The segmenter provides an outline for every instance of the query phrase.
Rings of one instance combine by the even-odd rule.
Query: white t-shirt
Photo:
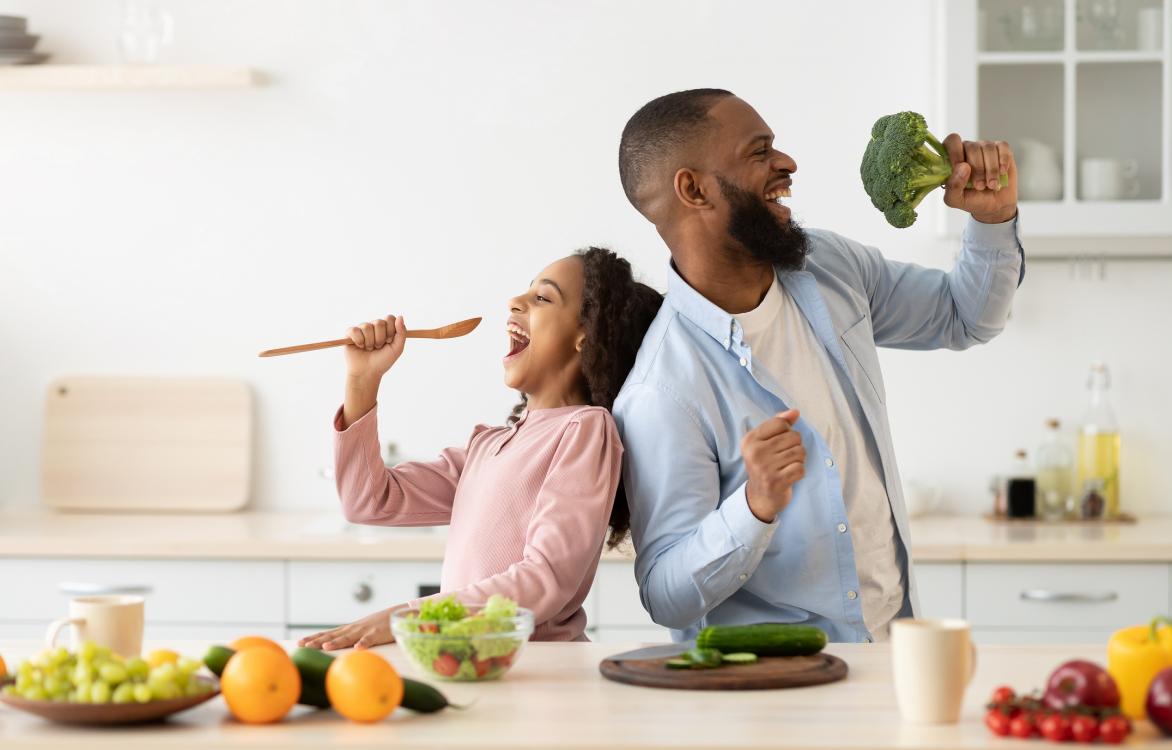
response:
[[[734,316],[743,329],[744,339],[752,351],[754,368],[762,367],[784,388],[793,402],[788,405],[797,409],[826,442],[839,469],[858,578],[864,623],[876,640],[886,640],[890,623],[903,606],[904,583],[896,552],[895,531],[889,501],[877,458],[869,451],[859,422],[863,416],[851,408],[827,351],[790,295],[776,279],[757,309]]]

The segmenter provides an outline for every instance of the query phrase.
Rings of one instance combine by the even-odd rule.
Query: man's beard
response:
[[[743,248],[756,261],[771,264],[787,271],[802,269],[808,250],[807,234],[795,221],[782,222],[769,208],[764,198],[748,190],[743,189],[719,176],[717,177],[723,196],[729,201],[731,209],[728,231],[730,238]]]

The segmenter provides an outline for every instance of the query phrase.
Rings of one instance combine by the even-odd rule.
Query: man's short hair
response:
[[[716,101],[734,94],[723,89],[703,88],[676,92],[659,97],[644,105],[629,119],[622,133],[619,150],[619,169],[621,182],[626,196],[639,211],[647,216],[648,188],[665,168],[677,166],[673,163],[704,130],[709,121],[708,113]]]

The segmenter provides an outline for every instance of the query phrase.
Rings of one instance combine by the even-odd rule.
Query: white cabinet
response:
[[[587,632],[591,639],[598,642],[641,642],[652,643],[671,642],[670,631],[655,624],[641,603],[631,561],[602,561],[599,566],[591,594],[597,605],[597,618],[590,621]]]
[[[381,609],[439,591],[441,563],[417,561],[391,562],[295,561],[288,562],[289,607],[288,621],[291,628],[323,628],[351,622]]]
[[[964,611],[964,566],[960,563],[917,563],[914,568],[922,617],[930,618],[962,618]]]
[[[1008,140],[1017,156],[1024,231],[1036,236],[1172,235],[1172,81],[1172,0],[951,0],[942,3],[939,43],[943,108],[939,121],[925,112],[940,138],[951,130],[970,138]],[[942,226],[952,235],[959,232],[966,217],[960,211],[940,209]]]

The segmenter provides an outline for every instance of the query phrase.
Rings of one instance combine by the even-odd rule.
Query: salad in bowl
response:
[[[516,602],[500,595],[492,595],[482,607],[467,607],[453,598],[424,601],[418,609],[400,610],[391,614],[391,626],[395,638],[417,669],[427,676],[453,681],[484,681],[497,679],[511,668],[522,647],[535,628],[532,612],[517,606]]]

